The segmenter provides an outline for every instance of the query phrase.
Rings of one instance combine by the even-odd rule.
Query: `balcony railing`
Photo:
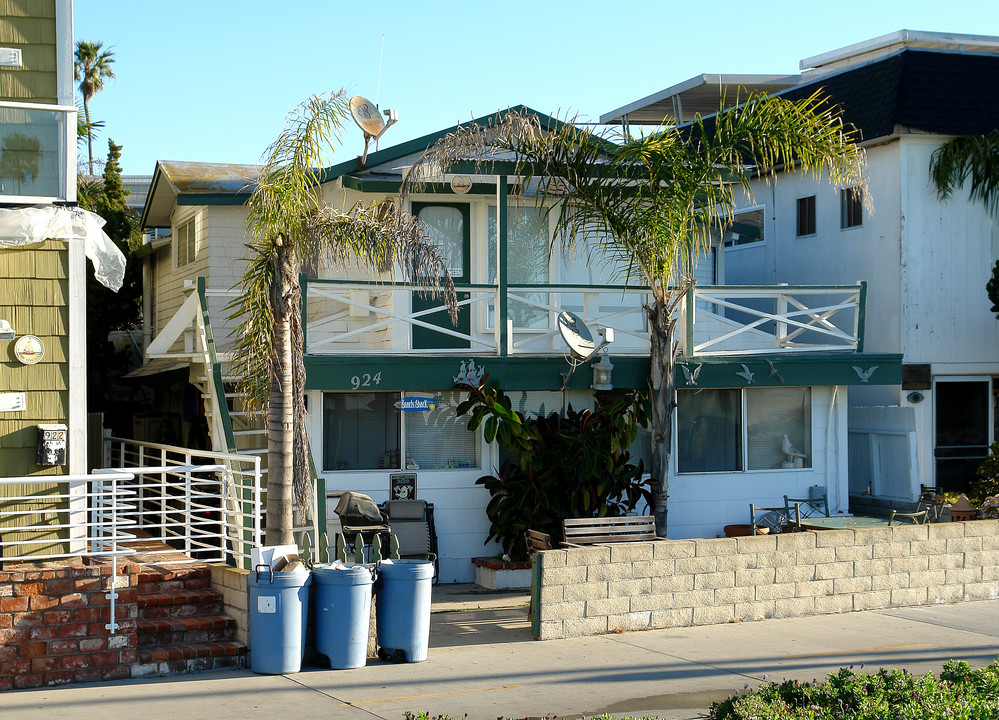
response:
[[[76,169],[75,164],[76,108],[33,103],[0,102],[0,202],[13,203],[49,203],[55,201],[67,201],[75,198]]]
[[[557,312],[566,309],[580,316],[591,327],[615,329],[614,354],[647,354],[649,341],[644,305],[648,302],[648,288],[583,285],[527,285],[507,287],[505,306],[496,285],[458,285],[460,320],[456,327],[447,318],[443,301],[418,300],[427,289],[413,284],[309,280],[306,287],[306,349],[311,355],[436,354],[551,355],[565,351],[557,327]],[[741,354],[862,349],[866,284],[839,286],[706,286],[693,289],[679,306],[678,338],[684,355]]]

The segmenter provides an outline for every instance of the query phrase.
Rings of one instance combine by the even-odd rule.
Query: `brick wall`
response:
[[[116,614],[119,629],[113,636],[105,626],[110,620],[110,602],[107,597],[112,579],[110,565],[60,567],[51,569],[8,569],[0,572],[0,690],[128,678],[137,659],[137,566],[125,565],[118,568]]]
[[[734,538],[678,540],[547,551],[534,557],[535,609],[531,624],[536,638],[547,639],[599,634],[612,631],[675,627],[997,598],[999,594],[999,520],[973,521]]]

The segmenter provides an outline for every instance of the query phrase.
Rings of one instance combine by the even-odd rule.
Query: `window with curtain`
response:
[[[779,388],[677,390],[677,466],[680,473],[725,472],[802,468],[811,468],[811,388],[781,387]]]
[[[677,390],[677,406],[678,446],[677,451],[678,471],[682,473],[702,472],[739,471],[743,469],[742,458],[742,428],[741,391],[737,389]]]
[[[393,405],[401,396],[397,393],[358,392],[354,393],[324,393],[323,431],[323,470],[356,470],[402,467],[398,460],[400,431],[400,411]]]
[[[748,469],[753,470],[811,467],[811,400],[809,388],[788,387],[784,388],[761,388],[746,391],[746,413],[748,461]]]
[[[407,412],[405,418],[405,431],[407,455],[422,469],[461,468],[477,466],[478,433],[467,431],[468,417],[456,417],[455,409],[465,396],[456,390],[437,394],[438,401],[432,411]]]
[[[549,280],[549,233],[547,216],[535,206],[531,205],[526,207],[508,206],[507,283],[511,285],[526,284],[547,284]],[[516,328],[546,328],[548,324],[548,312],[542,309],[519,301],[510,301],[508,310]],[[489,206],[488,211],[487,240],[487,271],[489,282],[497,282],[497,206]],[[540,304],[547,304],[547,293],[524,293],[525,298]],[[493,310],[490,303],[490,317],[489,326],[493,326]]]

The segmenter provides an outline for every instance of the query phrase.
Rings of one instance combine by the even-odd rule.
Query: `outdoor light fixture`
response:
[[[3,319],[0,319],[0,340],[13,340],[15,336],[15,331],[7,320]]]
[[[612,379],[613,364],[610,362],[608,353],[604,352],[600,357],[600,361],[592,365],[593,377],[593,382],[590,389],[599,390],[613,390]]]

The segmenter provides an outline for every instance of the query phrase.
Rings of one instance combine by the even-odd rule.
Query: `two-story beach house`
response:
[[[928,175],[932,153],[952,136],[981,134],[999,128],[999,38],[905,30],[802,60],[798,76],[717,75],[696,77],[602,116],[602,122],[637,124],[689,120],[691,112],[711,112],[723,97],[736,98],[740,88],[766,90],[791,98],[805,97],[821,88],[842,112],[843,121],[857,129],[868,155],[869,203],[853,188],[838,189],[788,170],[770,185],[760,184],[734,225],[752,228],[726,239],[722,248],[726,283],[750,285],[868,282],[864,350],[904,355],[900,382],[875,382],[884,368],[856,367],[869,380],[849,389],[850,494],[858,500],[881,498],[886,505],[917,498],[922,484],[954,491],[965,490],[999,430],[996,420],[999,367],[999,330],[984,289],[999,252],[999,224],[982,204],[970,201],[966,190],[942,201]]]
[[[498,162],[485,168],[459,164],[407,202],[445,251],[460,301],[459,322],[452,326],[441,306],[391,276],[321,272],[305,280],[307,397],[313,458],[328,495],[350,490],[388,500],[393,476],[409,474],[416,496],[435,504],[442,582],[469,581],[474,574],[469,558],[496,553],[496,546],[485,547],[487,492],[474,481],[498,466],[498,451],[453,413],[466,385],[489,372],[525,413],[593,406],[593,387],[645,388],[650,355],[644,315],[645,288],[627,284],[620,270],[596,247],[551,251],[553,222],[531,197],[517,196],[513,164]],[[685,302],[676,382],[681,391],[670,494],[670,536],[719,536],[725,524],[749,522],[749,503],[779,504],[785,494],[805,498],[814,485],[827,491],[833,512],[847,510],[847,386],[899,381],[899,357],[864,352],[865,285],[856,280],[839,287],[718,287],[724,276],[724,246],[735,229],[696,265],[701,284]],[[143,227],[169,229],[146,249],[147,383],[160,379],[172,406],[145,426],[153,434],[163,427],[182,439],[204,415],[215,443],[258,452],[265,444],[231,395],[226,338],[233,327],[224,306],[237,290],[246,253],[245,204],[257,168],[189,162],[158,162],[142,217]],[[344,207],[396,197],[405,171],[446,130],[347,161],[322,171],[325,200]],[[575,312],[593,332],[612,327],[615,336],[595,372],[596,359],[574,371],[563,389],[571,358],[556,324],[561,310]]]

